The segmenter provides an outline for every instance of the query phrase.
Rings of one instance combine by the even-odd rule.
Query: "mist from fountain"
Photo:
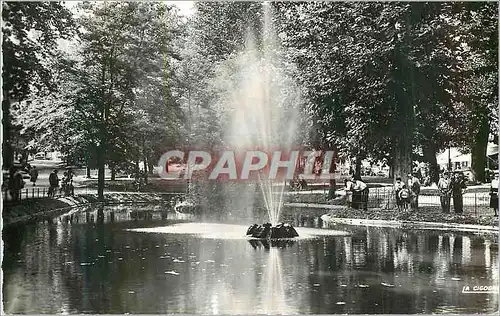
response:
[[[222,102],[226,116],[227,127],[224,132],[225,143],[238,152],[256,148],[269,153],[274,149],[278,148],[283,151],[291,150],[293,144],[301,141],[299,131],[304,131],[300,127],[304,117],[301,113],[302,102],[301,89],[289,74],[290,65],[285,63],[283,55],[272,20],[271,6],[263,3],[264,13],[261,42],[257,43],[253,30],[248,31],[245,48],[220,75],[222,79],[221,89],[225,98]],[[258,185],[261,190],[270,221],[273,226],[279,222],[283,201],[285,183],[271,180],[266,176],[259,175]],[[246,186],[246,193],[240,192],[238,198],[244,203],[249,203],[249,199],[254,199],[255,187]]]

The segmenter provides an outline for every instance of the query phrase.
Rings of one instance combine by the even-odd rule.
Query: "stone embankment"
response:
[[[3,223],[6,225],[22,221],[30,220],[41,217],[62,214],[75,207],[96,204],[112,205],[117,204],[164,204],[171,203],[173,197],[180,194],[170,193],[132,193],[115,192],[104,194],[104,201],[99,201],[96,194],[83,194],[72,197],[44,198],[23,200],[17,203],[7,203],[3,205]]]

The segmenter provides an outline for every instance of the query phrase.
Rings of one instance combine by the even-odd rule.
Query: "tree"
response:
[[[104,168],[110,157],[115,160],[110,166],[116,165],[116,154],[112,155],[111,150],[121,150],[120,154],[127,153],[126,139],[137,147],[145,149],[144,145],[136,142],[144,142],[146,135],[138,140],[137,115],[140,111],[139,98],[153,83],[156,87],[164,87],[162,98],[158,99],[167,107],[173,103],[167,97],[168,89],[166,85],[163,61],[176,55],[169,42],[177,31],[178,26],[174,17],[168,18],[171,7],[156,3],[115,3],[89,4],[83,4],[86,14],[79,20],[82,27],[80,58],[79,66],[74,69],[75,79],[80,86],[76,93],[74,106],[81,117],[75,123],[85,129],[89,136],[91,144],[95,148],[98,171],[98,196],[102,200],[104,185]],[[132,150],[133,154],[138,155],[138,150]],[[143,124],[148,124],[147,119]]]
[[[270,77],[281,77],[270,83],[274,91],[267,99],[272,99],[271,104],[288,106],[295,105],[301,101],[291,99],[299,94],[299,87],[290,80],[296,74],[293,64],[288,63],[283,51],[274,42],[279,40],[273,34],[266,11],[266,4],[252,2],[225,3],[195,2],[196,13],[191,20],[183,56],[182,76],[187,84],[181,99],[188,117],[186,128],[191,144],[227,145],[227,132],[231,124],[231,108],[241,107],[244,100],[251,99],[236,95],[243,90],[243,85],[250,82],[253,76],[264,76],[256,73],[258,69],[250,69],[258,64],[263,57],[267,60],[264,66],[269,68]],[[280,116],[291,115],[292,111],[283,110]],[[254,72],[245,76],[241,71]],[[257,92],[254,98],[260,98],[260,92]],[[288,130],[283,128],[276,126],[276,129]],[[302,119],[306,115],[297,115]]]
[[[186,114],[184,133],[181,137],[189,145],[217,146],[221,145],[223,139],[221,117],[221,112],[218,106],[221,92],[216,81],[218,76],[217,72],[224,68],[227,60],[233,58],[244,49],[248,31],[252,30],[255,34],[261,33],[262,4],[254,2],[195,2],[195,15],[189,21],[182,53],[182,61],[179,66],[179,79],[182,84],[179,90],[179,100]]]
[[[3,147],[2,151],[4,167],[10,167],[13,162],[12,136],[11,107],[12,103],[19,102],[25,100],[34,94],[39,94],[54,90],[57,86],[55,79],[54,66],[60,56],[57,43],[58,39],[69,39],[75,32],[75,24],[70,12],[58,2],[9,2],[3,1],[2,6],[2,17],[4,22],[2,26],[3,40],[2,46],[3,54],[3,71],[2,75],[3,83],[2,89],[3,97],[2,105],[3,117]]]
[[[324,129],[323,141],[332,142],[349,155],[363,158],[369,155],[379,159],[386,158],[394,168],[394,176],[405,176],[411,171],[412,157],[415,151],[423,148],[424,156],[435,163],[435,154],[440,149],[464,138],[464,133],[460,131],[466,119],[458,114],[457,96],[464,83],[462,74],[467,63],[464,42],[458,35],[463,34],[463,25],[470,25],[471,21],[466,8],[444,3],[403,3],[399,4],[367,3],[276,3],[281,37],[301,71],[300,78],[309,91],[308,95],[318,124]],[[485,14],[490,18],[495,15]]]
[[[461,36],[467,45],[464,49],[464,60],[465,66],[461,74],[464,78],[464,86],[460,94],[460,100],[465,107],[464,111],[467,115],[466,128],[469,137],[466,142],[466,147],[470,148],[472,155],[472,169],[477,181],[485,181],[486,155],[488,139],[491,132],[498,133],[498,33],[498,6],[493,3],[466,3],[459,6],[464,9],[458,13],[470,23],[461,24]]]

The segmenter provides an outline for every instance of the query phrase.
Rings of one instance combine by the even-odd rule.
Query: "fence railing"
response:
[[[465,193],[462,197],[463,213],[477,216],[486,215],[492,215],[493,211],[490,207],[490,197],[489,192],[473,192],[471,193]],[[390,189],[381,187],[383,188],[370,188],[367,200],[362,200],[359,206],[362,209],[366,203],[367,208],[374,208],[391,209],[396,208],[396,200],[394,192]],[[48,193],[49,188],[45,187],[35,187],[31,188],[24,188],[19,191],[16,199],[8,189],[2,192],[4,202],[11,203],[15,203],[22,200],[31,199],[49,198]],[[441,208],[441,200],[439,195],[420,195],[418,199],[418,207],[423,208],[434,207]],[[95,193],[96,189],[86,188],[75,188],[75,194]],[[454,212],[455,203],[453,197],[450,197],[450,211]],[[328,194],[328,188],[324,187],[323,189],[313,191],[320,193]],[[66,196],[58,188],[54,197]],[[311,190],[306,189],[301,192],[305,193]]]
[[[489,192],[472,192],[463,194],[461,198],[462,202],[462,209],[464,214],[476,215],[477,216],[493,214],[493,210],[490,206],[490,201],[491,197]],[[358,207],[363,208],[365,202],[368,208],[377,208],[388,209],[397,208],[396,201],[396,197],[393,191],[386,188],[371,188],[369,190],[368,201],[363,200],[359,202]],[[441,208],[441,197],[436,194],[418,195],[418,209],[433,207]],[[455,206],[454,196],[449,197],[450,212],[454,212]],[[408,209],[410,209],[411,205],[407,205]],[[460,203],[458,197],[457,199],[458,204]]]
[[[19,190],[17,193],[10,190],[4,190],[2,193],[3,197],[3,201],[12,202],[29,199],[47,198],[48,196],[48,188],[44,187],[40,187],[42,188],[27,188]]]

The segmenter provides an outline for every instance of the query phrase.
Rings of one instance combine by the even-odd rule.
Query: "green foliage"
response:
[[[55,89],[57,85],[53,80],[55,76],[52,66],[59,56],[58,40],[71,38],[75,32],[75,24],[71,13],[58,2],[17,2],[3,1],[2,6],[2,17],[3,21],[2,30],[3,36],[2,51],[4,68],[2,75],[4,96],[17,100],[25,100],[31,93]]]
[[[221,97],[219,82],[215,82],[217,71],[226,66],[221,66],[224,62],[234,56],[244,48],[247,33],[250,28],[260,33],[261,17],[261,4],[254,2],[195,2],[196,13],[188,23],[188,27],[181,52],[182,60],[179,64],[178,70],[179,78],[183,85],[179,89],[178,99],[186,115],[183,129],[180,138],[184,144],[211,147],[221,145],[223,138],[223,126],[219,101]]]
[[[196,15],[193,21],[195,33],[199,44],[203,49],[203,55],[213,62],[223,61],[230,55],[243,49],[246,40],[246,36],[249,29],[258,34],[261,30],[262,13],[262,4],[259,2],[227,2],[195,2]]]
[[[169,69],[171,59],[176,58],[174,37],[181,31],[181,21],[169,10],[172,8],[156,3],[102,3],[83,6],[86,13],[81,19],[80,23],[82,27],[80,61],[75,71],[75,80],[81,84],[77,91],[75,105],[77,114],[73,121],[89,134],[88,140],[91,146],[102,146],[107,149],[106,157],[114,164],[130,161],[140,160],[142,155],[152,160],[154,152],[157,157],[161,147],[176,135],[176,122],[181,114],[173,97],[171,88],[174,69]]]
[[[265,57],[267,62],[259,67],[266,67],[271,79],[267,88],[271,91],[268,101],[275,105],[274,110],[281,111],[279,117],[283,119],[279,124],[273,124],[274,129],[283,132],[285,138],[289,138],[290,121],[300,121],[299,129],[303,130],[308,122],[305,111],[298,113],[295,108],[303,105],[300,96],[302,88],[292,80],[298,73],[293,63],[288,62],[285,52],[279,49],[278,45],[268,44],[278,39],[272,38],[272,30],[264,28],[266,16],[265,11],[266,5],[256,2],[217,3],[207,2],[195,2],[196,13],[189,22],[188,34],[185,42],[181,72],[186,86],[180,99],[187,116],[184,139],[191,145],[214,146],[226,146],[233,122],[231,118],[234,109],[261,97],[259,92],[256,96],[242,94],[249,92],[244,86],[249,84],[258,73],[260,58]],[[256,107],[255,112],[262,111]],[[289,115],[286,120],[283,115]]]
[[[57,149],[71,156],[85,156],[94,161],[102,148],[103,162],[119,168],[127,168],[132,162],[145,161],[151,165],[168,149],[180,145],[224,146],[229,113],[224,106],[231,102],[241,82],[242,50],[251,42],[260,53],[272,55],[278,62],[271,65],[269,71],[295,80],[274,82],[281,92],[272,96],[274,103],[288,106],[299,104],[303,107],[299,113],[303,142],[317,142],[339,149],[344,155],[387,160],[393,166],[401,158],[404,164],[411,165],[411,154],[421,153],[428,161],[438,151],[449,146],[458,146],[471,151],[476,157],[481,155],[489,131],[498,132],[498,9],[494,3],[412,3],[271,2],[279,42],[284,48],[263,52],[265,5],[259,2],[195,2],[195,15],[185,24],[170,6],[153,2],[81,2],[77,22],[65,7],[56,2],[3,2],[4,105],[4,135],[15,131],[19,146],[35,151]],[[69,39],[78,32],[76,56],[65,56],[57,49],[61,39]],[[17,129],[10,127],[10,99],[18,101],[13,111]]]
[[[492,88],[496,82],[485,79],[474,82],[483,88],[475,87],[473,93],[464,91],[470,86],[470,75],[485,71],[496,78],[492,70],[496,69],[497,35],[496,8],[495,4],[431,3],[341,3],[311,2],[289,3],[279,2],[275,4],[282,42],[288,49],[290,57],[296,62],[301,72],[300,78],[307,90],[315,120],[323,131],[323,141],[332,142],[348,154],[362,157],[368,155],[379,159],[394,155],[394,150],[406,142],[415,150],[432,143],[436,151],[452,144],[462,144],[471,131],[463,128],[471,123],[471,114],[465,109],[471,105],[465,99],[478,93],[489,96],[488,104],[494,102],[498,91]],[[405,142],[401,143],[401,137],[408,137]],[[486,30],[486,34],[481,34],[480,30]]]
[[[13,149],[22,150],[28,140],[18,134],[22,127],[12,125],[11,102],[19,102],[25,100],[34,95],[46,93],[57,89],[57,69],[56,65],[59,60],[60,54],[57,44],[60,39],[70,38],[75,32],[75,25],[71,13],[59,3],[51,2],[13,2],[3,1],[2,6],[2,35],[3,39],[2,46],[3,67],[2,76],[2,82],[3,146],[2,150],[3,162],[3,167],[8,167],[13,164]]]

